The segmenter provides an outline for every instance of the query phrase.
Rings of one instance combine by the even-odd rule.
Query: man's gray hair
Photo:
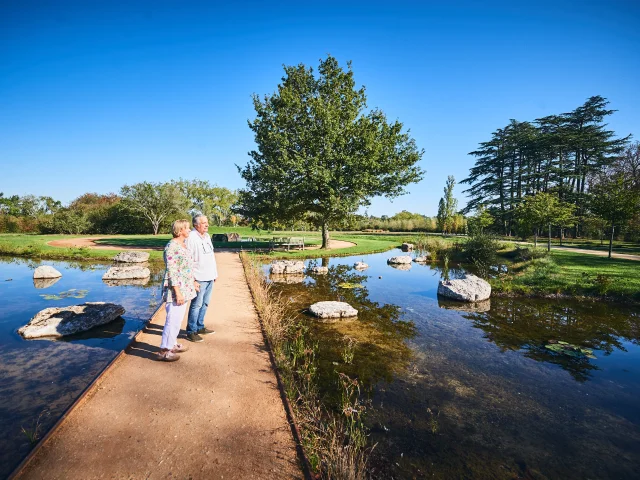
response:
[[[200,219],[203,218],[207,218],[207,216],[201,213],[200,213],[193,216],[192,223],[194,227],[200,223]]]

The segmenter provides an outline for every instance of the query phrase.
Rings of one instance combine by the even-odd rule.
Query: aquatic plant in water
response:
[[[348,289],[364,288],[365,287],[361,284],[348,282],[344,282],[337,285],[339,288]]]
[[[42,294],[40,295],[43,299],[48,300],[60,300],[66,298],[73,298],[80,299],[85,298],[89,291],[90,290],[83,289],[79,290],[75,289],[69,289],[69,290],[61,292],[57,294]]]
[[[581,347],[562,341],[556,341],[552,340],[544,347],[554,352],[562,354],[573,357],[585,357],[594,359],[597,358],[593,353],[591,349]]]

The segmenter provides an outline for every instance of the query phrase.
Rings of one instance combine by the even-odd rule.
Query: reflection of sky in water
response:
[[[20,430],[33,428],[35,421],[43,411],[50,412],[42,416],[42,436],[90,382],[123,347],[154,311],[159,300],[159,272],[153,272],[151,281],[145,286],[108,286],[100,279],[110,265],[52,261],[11,260],[0,256],[0,381],[0,421],[3,427],[0,433],[0,478],[8,475],[30,448],[27,438]],[[62,307],[86,302],[101,301],[121,304],[127,310],[122,319],[87,332],[57,340],[23,340],[16,330],[27,323],[40,310],[50,307]],[[34,286],[33,271],[39,264],[52,265],[63,274],[62,278],[49,287],[39,289]],[[65,292],[71,289],[89,290],[84,298],[64,298],[57,300],[46,300],[42,296]]]
[[[469,312],[440,308],[436,289],[442,272],[434,265],[413,264],[408,272],[391,268],[385,260],[402,252],[393,251],[380,254],[330,259],[329,266],[350,265],[362,260],[371,266],[363,272],[369,301],[398,305],[402,312],[401,320],[415,323],[418,335],[407,341],[413,352],[412,364],[391,383],[380,382],[372,392],[373,408],[368,418],[372,431],[372,441],[380,443],[373,452],[380,477],[408,478],[426,476],[440,478],[632,478],[640,466],[640,314],[637,309],[601,303],[492,298],[489,311]],[[552,352],[543,346],[550,340],[562,340],[579,346],[593,349],[596,359],[574,358]]]

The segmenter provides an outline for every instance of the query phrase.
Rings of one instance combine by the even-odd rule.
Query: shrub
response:
[[[490,266],[496,263],[497,253],[500,248],[500,244],[493,236],[485,234],[475,234],[477,235],[472,235],[462,247],[466,260],[471,262],[479,268],[482,273],[486,273],[486,272]]]
[[[521,247],[516,244],[515,257],[517,261],[528,261],[536,259],[545,258],[549,256],[549,252],[546,248],[525,247]]]

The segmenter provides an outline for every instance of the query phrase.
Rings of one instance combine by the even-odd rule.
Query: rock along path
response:
[[[121,358],[104,376],[37,453],[17,478],[24,479],[175,479],[280,479],[303,478],[296,456],[295,446],[283,406],[238,254],[216,253],[220,277],[216,283],[205,323],[216,330],[215,334],[206,336],[203,343],[188,343],[190,348],[177,362],[165,363],[154,360],[164,322],[164,309],[158,314]]]

